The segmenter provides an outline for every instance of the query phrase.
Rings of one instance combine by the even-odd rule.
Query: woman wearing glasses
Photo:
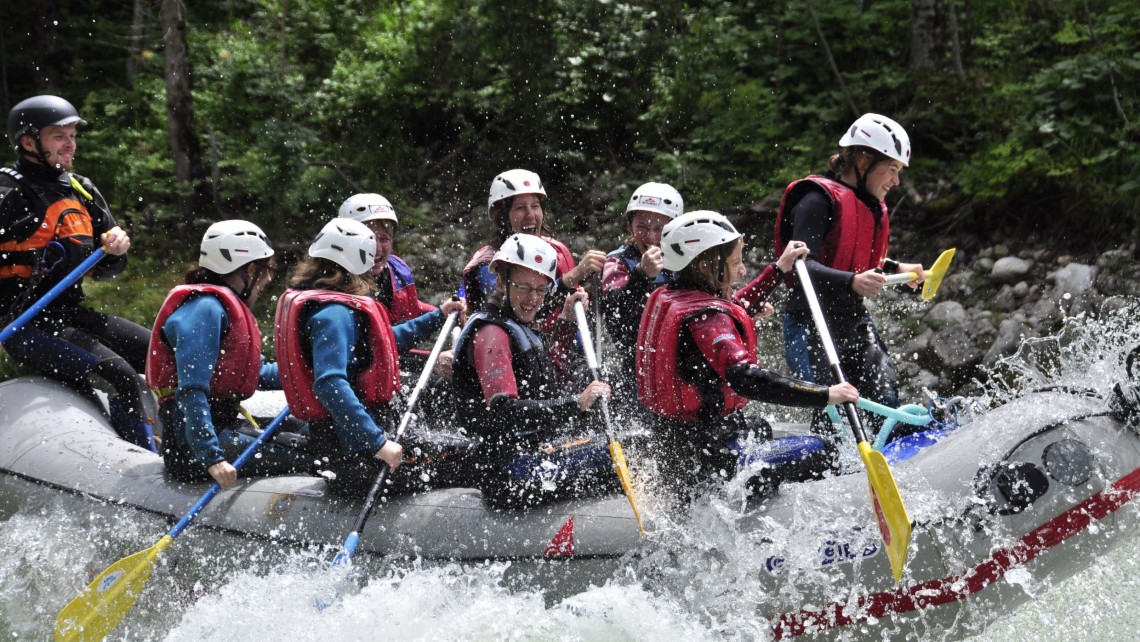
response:
[[[558,252],[546,241],[534,235],[514,234],[501,245],[488,266],[497,278],[496,288],[481,310],[472,315],[456,343],[453,382],[457,396],[457,414],[464,427],[481,442],[473,454],[475,478],[487,502],[497,507],[523,507],[612,487],[612,473],[599,479],[570,473],[590,466],[583,459],[597,457],[597,449],[566,446],[566,437],[584,433],[597,400],[610,394],[610,385],[595,381],[579,388],[565,384],[570,357],[575,355],[573,309],[576,301],[587,302],[586,292],[578,287],[566,296],[548,343],[534,323],[557,278]],[[610,463],[602,445],[603,465]]]
[[[482,309],[483,303],[496,289],[495,274],[490,264],[498,248],[513,234],[540,235],[558,253],[552,276],[555,286],[538,317],[538,325],[546,332],[552,331],[561,301],[590,277],[601,272],[606,255],[597,249],[587,251],[576,266],[572,253],[563,243],[551,237],[547,224],[546,193],[543,183],[536,173],[521,169],[512,169],[497,175],[493,180],[489,191],[488,206],[491,228],[487,244],[476,252],[463,271],[460,295],[466,300],[469,313]]]
[[[164,433],[161,450],[168,471],[176,478],[190,482],[210,478],[226,489],[236,482],[237,472],[231,464],[255,438],[258,430],[241,415],[240,402],[253,394],[257,388],[279,389],[277,365],[262,363],[260,331],[251,309],[274,275],[274,251],[260,227],[243,220],[226,220],[209,226],[200,245],[199,266],[188,272],[185,285],[177,286],[169,293],[155,320],[146,365],[147,385],[158,393]],[[310,472],[312,458],[308,453],[276,443],[265,444],[246,468],[246,475],[265,475]]]

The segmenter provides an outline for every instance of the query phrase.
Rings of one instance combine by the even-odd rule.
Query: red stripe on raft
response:
[[[1011,568],[1029,563],[1039,555],[1086,529],[1093,520],[1101,520],[1132,500],[1140,489],[1140,467],[1116,482],[1110,488],[1087,499],[1022,537],[1016,545],[994,552],[988,560],[958,575],[861,597],[853,608],[845,602],[837,602],[821,610],[805,610],[781,615],[772,625],[775,640],[854,624],[869,619],[910,612],[962,600],[997,582]]]

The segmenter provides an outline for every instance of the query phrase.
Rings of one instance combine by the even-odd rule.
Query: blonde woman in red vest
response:
[[[155,320],[146,365],[147,384],[158,393],[165,432],[161,450],[168,471],[177,479],[195,481],[211,478],[227,489],[236,482],[237,472],[231,464],[258,435],[256,428],[243,416],[239,403],[260,388],[279,389],[276,364],[262,363],[260,331],[251,309],[270,282],[275,270],[273,249],[260,227],[244,220],[227,220],[211,225],[201,239],[199,266],[187,273],[185,285],[177,286],[169,293]],[[313,472],[313,459],[307,452],[278,443],[265,444],[244,471],[249,476]]]
[[[926,278],[920,263],[900,263],[888,258],[889,216],[885,201],[890,190],[897,186],[912,153],[909,138],[902,126],[888,117],[867,113],[854,122],[839,140],[840,151],[830,158],[828,175],[812,175],[788,185],[778,212],[774,244],[778,253],[792,241],[805,243],[809,251],[806,262],[847,379],[872,400],[893,407],[898,405],[897,373],[863,300],[877,297],[885,283],[885,274],[912,271],[920,275],[915,285]],[[784,320],[785,357],[794,374],[809,381],[828,382],[834,380],[811,319],[811,315],[801,287],[792,286]]]
[[[758,365],[756,336],[750,312],[734,301],[733,283],[744,277],[742,236],[724,216],[710,211],[695,211],[676,218],[664,227],[661,243],[665,269],[675,273],[672,283],[651,293],[638,330],[636,374],[640,401],[660,419],[655,430],[658,463],[662,468],[662,481],[689,490],[697,481],[735,472],[738,454],[729,450],[729,442],[740,437],[770,438],[770,427],[761,417],[748,417],[742,412],[749,400],[792,406],[823,408],[827,405],[858,400],[858,391],[848,383],[826,387],[787,377]],[[768,266],[748,285],[749,289],[770,291],[780,283],[779,272],[789,272],[795,259],[807,252],[798,242],[784,251],[777,262]]]

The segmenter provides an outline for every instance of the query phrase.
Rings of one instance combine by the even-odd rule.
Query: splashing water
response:
[[[512,580],[520,565],[509,562],[455,563],[405,559],[362,558],[351,579],[327,567],[328,550],[291,548],[203,529],[191,529],[163,558],[135,607],[110,640],[227,640],[252,633],[258,638],[333,642],[364,639],[529,640],[770,640],[771,624],[757,609],[774,603],[806,605],[810,591],[792,586],[790,595],[768,596],[760,574],[770,562],[765,547],[812,526],[824,530],[835,521],[866,519],[866,505],[852,505],[849,515],[819,514],[806,498],[794,526],[754,517],[749,528],[747,489],[741,480],[730,481],[721,492],[698,499],[685,516],[663,515],[648,486],[638,480],[643,512],[656,518],[657,530],[643,551],[612,562],[612,575],[599,585],[563,598]],[[81,497],[59,494],[13,511],[0,503],[0,627],[8,639],[41,638],[50,630],[56,614],[101,568],[125,555],[149,547],[168,527],[163,519],[123,508],[99,505]],[[1033,599],[971,639],[977,642],[1012,642],[1042,639],[1093,640],[1129,639],[1140,626],[1140,537],[1094,559],[1087,569],[1064,581],[1049,581],[1014,571],[1006,581]],[[1107,392],[1110,385],[1124,377],[1123,359],[1138,339],[1131,325],[1135,307],[1101,319],[1069,318],[1057,336],[1025,341],[1018,353],[995,366],[972,401],[980,413],[997,407],[1034,388],[1056,384]],[[937,498],[905,484],[901,489],[909,505],[921,512],[936,509]],[[317,613],[313,597],[329,593],[340,582],[349,585],[332,607]],[[966,630],[931,630],[930,639],[962,640]],[[810,557],[819,552],[807,542],[789,549],[788,555]],[[867,632],[856,629],[839,633],[839,639],[864,639]],[[1044,417],[1055,409],[1037,409]]]

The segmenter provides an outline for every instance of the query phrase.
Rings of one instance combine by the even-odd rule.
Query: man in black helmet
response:
[[[87,178],[71,173],[76,150],[76,127],[85,123],[71,103],[61,97],[42,95],[21,101],[9,113],[6,133],[18,156],[14,166],[0,168],[0,311],[6,324],[31,305],[100,246],[110,255],[90,272],[94,279],[112,278],[124,270],[130,237],[117,226],[100,192]],[[148,393],[138,374],[144,370],[150,331],[127,320],[83,307],[84,295],[80,280],[62,293],[46,309],[3,344],[11,357],[39,373],[79,385],[93,375],[103,378],[117,391],[110,404],[112,421],[119,433],[132,442],[153,449],[153,422],[146,411]]]

